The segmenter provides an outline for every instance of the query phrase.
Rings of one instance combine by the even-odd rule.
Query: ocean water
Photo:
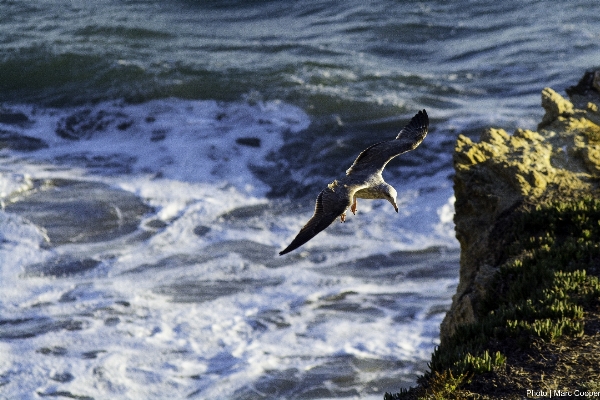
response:
[[[0,398],[159,399],[376,399],[414,384],[439,340],[439,326],[458,282],[459,249],[453,227],[452,150],[459,132],[475,137],[486,126],[535,128],[542,115],[539,91],[549,85],[560,92],[576,83],[586,69],[600,66],[600,13],[596,1],[574,1],[559,5],[543,1],[301,2],[255,1],[0,1],[0,373]],[[359,201],[359,211],[343,224],[337,222],[292,254],[277,256],[312,214],[316,196],[330,181],[341,176],[361,150],[376,142],[393,138],[419,109],[430,113],[430,133],[419,148],[390,162],[383,176],[398,190],[399,214],[383,201]]]

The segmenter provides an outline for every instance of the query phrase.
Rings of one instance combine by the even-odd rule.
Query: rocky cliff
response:
[[[568,89],[569,100],[547,87],[542,92],[542,103],[545,113],[536,131],[517,129],[512,135],[501,129],[486,129],[477,143],[462,135],[458,136],[454,156],[455,221],[456,234],[461,246],[460,281],[452,305],[441,326],[441,343],[432,356],[429,372],[419,379],[417,387],[393,395],[385,393],[385,400],[408,399],[517,399],[540,396],[529,392],[542,389],[554,394],[566,391],[578,397],[600,396],[600,363],[597,359],[600,346],[600,71],[586,73],[579,84]]]
[[[483,132],[478,144],[461,134],[458,138],[454,155],[455,179],[454,177],[456,235],[461,245],[460,280],[452,305],[441,326],[442,342],[454,332],[457,325],[476,322],[478,318],[478,306],[484,295],[488,283],[499,267],[495,249],[494,230],[500,217],[524,201],[534,202],[552,192],[589,192],[600,185],[600,71],[586,73],[578,85],[569,89],[570,101],[549,87],[542,90],[542,103],[545,113],[536,131],[518,129],[511,135],[501,129],[490,128]]]

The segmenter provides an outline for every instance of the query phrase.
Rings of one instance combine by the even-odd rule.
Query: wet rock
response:
[[[593,70],[586,72],[577,85],[567,88],[566,91],[575,108],[584,110],[585,108],[592,113],[598,115],[598,104],[597,99],[600,94],[600,70]],[[600,122],[596,121],[597,125]]]
[[[92,259],[73,259],[67,256],[60,256],[45,263],[40,263],[26,266],[24,276],[32,277],[35,276],[40,277],[44,276],[61,277],[65,277],[82,274],[97,267],[102,262]]]
[[[107,350],[94,350],[96,351],[91,351],[82,353],[82,358],[85,359],[96,359],[98,355],[98,354],[107,352],[105,351]]]
[[[94,398],[89,396],[81,395],[74,394],[68,391],[49,391],[45,392],[36,392],[37,395],[41,397],[67,398],[79,400],[94,400]]]
[[[68,350],[64,347],[60,346],[56,346],[49,348],[50,347],[45,347],[41,348],[36,351],[37,352],[44,355],[63,356],[67,354]]]
[[[25,151],[23,152],[34,151],[48,147],[48,145],[41,139],[23,135],[13,132],[0,129],[0,149],[6,148],[18,151]]]
[[[18,125],[30,122],[29,118],[24,114],[20,112],[0,111],[0,123],[7,124]]]
[[[101,183],[66,180],[56,180],[47,182],[36,190],[32,190],[6,200],[5,212],[17,214],[45,230],[52,245],[59,245],[69,243],[85,243],[111,240],[133,232],[137,229],[143,216],[153,210],[146,205],[136,196],[129,192],[111,187]],[[71,271],[81,267],[90,269],[92,265],[91,261],[78,266],[74,265]]]
[[[147,228],[159,230],[159,229],[163,229],[169,225],[166,222],[159,219],[153,219],[155,220],[148,221],[145,225]]]
[[[62,303],[64,303],[73,302],[77,300],[77,296],[76,295],[72,290],[61,295],[60,299],[59,297],[59,302]]]
[[[291,325],[286,319],[287,315],[286,313],[276,309],[266,310],[259,312],[256,316],[256,323],[265,326],[272,326],[278,329],[282,329],[290,327]]]
[[[218,218],[228,221],[245,220],[252,218],[258,218],[260,217],[270,210],[272,206],[269,204],[264,203],[247,206],[242,206],[226,212],[218,216]]]
[[[120,322],[120,318],[118,317],[110,317],[106,319],[105,320],[104,322],[105,326],[115,326],[119,324]]]
[[[50,379],[54,380],[54,381],[62,383],[66,383],[71,381],[75,378],[74,377],[71,373],[67,372],[62,372],[64,373],[57,373],[50,377]]]
[[[586,71],[583,76],[580,80],[577,85],[572,86],[566,89],[567,94],[572,98],[576,97],[577,95],[584,96],[588,94],[589,92],[594,90],[600,93],[600,71]]]
[[[199,225],[193,229],[194,234],[200,237],[205,236],[209,231],[210,233],[211,228],[207,226]]]
[[[60,320],[56,320],[46,317],[41,317],[37,318],[11,319],[0,320],[0,339],[18,339],[34,337],[40,335],[50,332],[62,330],[80,330],[83,326],[83,322],[68,319]]]
[[[86,109],[78,111],[67,117],[62,118],[58,123],[55,131],[57,135],[63,138],[73,140],[88,139],[92,137],[95,133],[107,130],[110,126],[114,126],[119,130],[126,130],[133,124],[133,120],[124,114],[117,112],[110,112],[103,110],[94,111],[90,109]]]
[[[123,131],[128,129],[134,123],[133,120],[126,120],[128,121],[124,121],[117,124],[117,129]]]
[[[260,138],[252,137],[242,137],[244,138],[240,138],[236,139],[236,143],[242,145],[250,147],[255,147],[257,148],[261,146],[261,142]]]
[[[166,129],[156,129],[152,131],[152,132],[150,140],[153,142],[156,142],[165,140],[168,132]]]

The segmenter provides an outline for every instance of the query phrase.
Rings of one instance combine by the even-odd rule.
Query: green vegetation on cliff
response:
[[[522,204],[501,222],[502,237],[495,238],[504,243],[502,256],[505,260],[489,285],[489,292],[478,311],[481,317],[477,322],[458,326],[453,335],[434,351],[430,365],[431,371],[422,378],[420,387],[403,394],[388,395],[387,399],[431,399],[479,397],[484,398],[521,398],[526,395],[526,390],[551,385],[556,389],[588,390],[600,374],[600,363],[592,357],[600,353],[597,329],[600,301],[600,199],[590,194],[577,197],[549,200],[536,204]],[[556,357],[550,350],[568,345],[570,353],[583,351],[593,365],[585,363],[579,372],[577,365],[572,365],[568,375],[547,365],[534,366],[522,357],[526,354],[533,360]],[[579,339],[587,343],[581,349],[573,339]],[[528,371],[523,374],[510,373],[518,370]]]
[[[537,132],[518,130],[512,136],[501,130],[491,129],[483,133],[480,144],[459,136],[455,158],[456,228],[461,247],[461,276],[452,307],[442,326],[442,342],[433,354],[429,372],[420,379],[418,387],[394,395],[386,394],[384,399],[520,399],[529,396],[526,390],[600,391],[600,297],[600,132],[599,95],[581,83],[572,94],[573,104],[548,88],[542,92],[542,104],[547,111]]]

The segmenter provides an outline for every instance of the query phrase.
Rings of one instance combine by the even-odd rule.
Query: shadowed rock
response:
[[[68,398],[78,400],[94,400],[94,398],[89,396],[73,394],[73,393],[66,391],[50,391],[46,392],[36,392],[37,395],[41,397],[49,397],[64,398]]]
[[[35,264],[26,266],[24,276],[42,276],[65,277],[82,274],[97,267],[100,263],[100,261],[92,259],[72,259],[69,257],[60,256],[48,262]]]
[[[60,320],[56,320],[46,317],[42,317],[40,318],[10,319],[4,320],[0,320],[0,339],[19,339],[33,337],[50,332],[64,329],[69,330],[80,330],[84,327],[82,322],[69,319]]]
[[[146,205],[134,194],[100,183],[63,180],[54,180],[34,191],[27,192],[7,201],[5,211],[18,214],[35,224],[45,229],[51,244],[58,245],[69,243],[81,243],[96,242],[114,239],[133,232],[137,229],[143,215],[151,212],[152,208]]]
[[[209,231],[210,233],[211,228],[207,226],[202,225],[198,225],[193,229],[194,234],[200,237],[205,236]]]
[[[74,377],[71,373],[67,372],[62,372],[64,373],[56,373],[52,376],[49,378],[57,382],[64,383],[71,382],[74,378]]]
[[[7,124],[18,125],[30,122],[28,117],[24,114],[20,112],[0,111],[0,123]]]
[[[18,151],[33,151],[48,147],[48,145],[41,139],[18,134],[19,133],[3,130],[0,129],[0,149],[6,148]]]
[[[250,147],[255,147],[257,148],[261,146],[261,142],[260,138],[250,137],[244,137],[236,139],[236,143],[242,145]]]
[[[93,111],[88,109],[78,111],[67,117],[61,119],[58,123],[55,131],[57,135],[63,138],[73,140],[88,139],[92,137],[95,133],[107,130],[110,126],[114,126],[117,130],[126,130],[134,123],[129,117],[122,113],[116,113],[103,110]]]

